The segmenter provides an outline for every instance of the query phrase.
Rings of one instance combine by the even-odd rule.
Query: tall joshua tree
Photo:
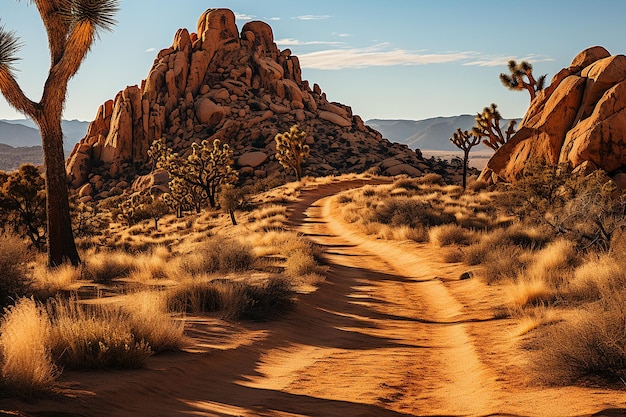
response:
[[[4,26],[0,27],[0,90],[10,105],[22,113],[32,118],[39,127],[41,133],[44,156],[47,200],[48,258],[48,267],[54,267],[68,261],[77,266],[80,262],[72,232],[63,147],[63,137],[61,122],[69,79],[75,75],[101,30],[112,30],[116,22],[114,17],[119,8],[119,0],[30,0],[37,8],[47,32],[50,54],[50,68],[40,101],[34,102],[26,96],[17,82],[14,73],[14,64],[18,60],[17,53],[21,45],[14,32],[5,30]]]
[[[470,150],[475,146],[480,143],[480,137],[473,134],[466,130],[464,132],[461,128],[457,128],[457,130],[450,139],[451,142],[460,149],[464,151],[463,164],[463,168],[462,187],[464,191],[466,189],[467,179],[467,172],[469,156]]]
[[[518,64],[515,60],[510,60],[508,63],[508,68],[511,74],[500,74],[500,80],[504,86],[512,90],[522,90],[526,89],[529,92],[531,101],[535,98],[537,92],[543,89],[546,77],[545,74],[536,79],[536,81],[532,73],[532,65],[526,61],[522,61]]]
[[[483,139],[483,143],[490,148],[497,151],[501,146],[505,144],[515,132],[515,120],[510,121],[505,132],[503,132],[500,124],[502,117],[500,113],[497,109],[497,105],[492,103],[490,107],[485,107],[482,113],[478,113],[475,119],[476,124],[472,129],[472,134],[477,137],[481,138],[485,137],[488,139]]]

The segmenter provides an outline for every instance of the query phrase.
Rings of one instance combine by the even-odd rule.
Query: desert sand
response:
[[[513,335],[518,324],[514,318],[500,318],[496,311],[504,303],[500,288],[472,279],[460,281],[459,276],[468,270],[463,264],[442,264],[440,250],[424,243],[381,241],[353,232],[339,218],[334,197],[344,189],[361,185],[361,181],[320,186],[303,192],[302,199],[290,207],[290,226],[324,246],[329,267],[327,278],[316,291],[300,295],[296,309],[283,318],[269,323],[230,323],[211,317],[191,317],[188,324],[189,346],[184,352],[163,354],[151,358],[146,369],[135,371],[65,372],[62,377],[63,393],[31,403],[0,399],[0,409],[21,411],[6,415],[45,416],[477,416],[626,416],[626,391],[602,387],[549,387],[541,385],[525,366],[526,356]]]

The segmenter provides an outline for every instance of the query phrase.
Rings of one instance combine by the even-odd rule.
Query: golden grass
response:
[[[25,395],[49,388],[59,374],[58,368],[53,364],[49,343],[52,332],[51,324],[44,309],[37,305],[33,299],[21,298],[12,306],[7,309],[0,325],[0,349],[2,353],[2,376],[4,385]]]

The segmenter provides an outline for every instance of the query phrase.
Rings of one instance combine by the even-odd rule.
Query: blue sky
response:
[[[533,64],[536,74],[548,74],[548,80],[560,69],[567,66],[578,52],[592,45],[602,45],[613,54],[626,54],[626,23],[626,0],[565,0],[509,2],[469,0],[395,0],[377,1],[317,0],[308,2],[275,0],[202,1],[198,0],[122,0],[117,26],[113,32],[105,32],[94,46],[76,77],[71,81],[64,117],[69,119],[92,120],[99,105],[128,85],[137,84],[146,77],[158,50],[170,46],[177,29],[183,27],[195,31],[197,19],[209,7],[226,7],[236,12],[239,29],[249,19],[266,21],[272,26],[279,49],[290,48],[301,60],[304,78],[321,86],[330,100],[350,105],[362,118],[415,119],[475,113],[494,101],[505,117],[521,117],[529,102],[528,93],[509,91],[499,83],[498,74],[506,71],[506,63],[510,58],[527,60]],[[23,44],[17,65],[19,82],[30,97],[38,101],[48,68],[47,40],[36,9],[26,1],[3,0],[0,12],[0,25],[17,33]],[[0,119],[22,118],[0,97]]]

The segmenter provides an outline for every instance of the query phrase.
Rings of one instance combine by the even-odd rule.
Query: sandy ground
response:
[[[193,342],[187,352],[154,356],[145,370],[78,373],[64,373],[65,395],[28,404],[0,399],[0,409],[19,410],[29,416],[450,416],[626,416],[626,391],[600,388],[541,387],[524,371],[523,356],[511,337],[517,323],[511,319],[497,319],[494,313],[503,300],[498,287],[486,286],[476,280],[457,280],[466,269],[462,264],[441,264],[439,250],[418,243],[379,241],[351,232],[338,218],[333,195],[359,183],[333,184],[306,191],[303,200],[291,207],[290,224],[325,247],[330,267],[327,279],[316,292],[301,296],[295,311],[277,322],[257,324],[231,324],[207,317],[192,320],[188,329]]]

